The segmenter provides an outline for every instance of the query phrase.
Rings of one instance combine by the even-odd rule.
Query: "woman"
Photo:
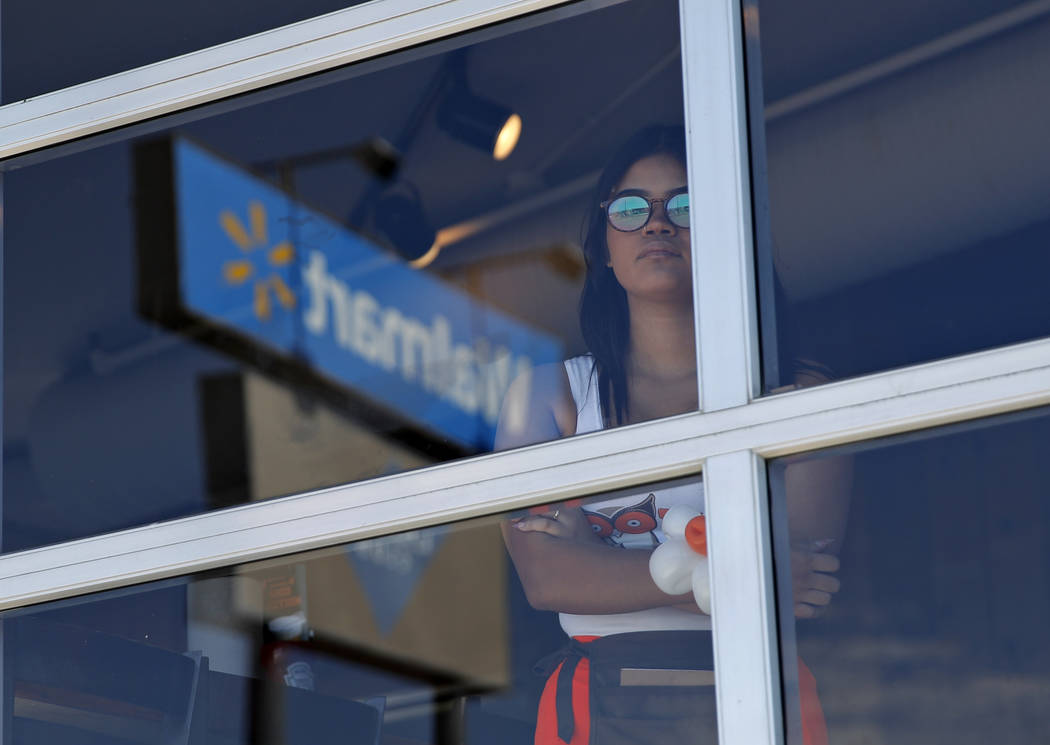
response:
[[[627,491],[580,507],[566,505],[504,524],[504,538],[530,603],[537,609],[557,611],[570,642],[555,658],[541,701],[535,741],[541,745],[716,741],[709,617],[700,612],[690,595],[669,596],[658,589],[649,575],[648,556],[662,538],[658,522],[668,507],[683,502],[703,513],[702,485],[694,484]],[[587,270],[580,311],[581,328],[591,354],[542,368],[514,382],[508,392],[497,433],[496,447],[505,448],[696,410],[698,406],[689,217],[684,134],[680,127],[651,127],[636,134],[618,152],[601,175],[583,243]],[[817,554],[801,581],[800,605],[816,610],[827,603],[838,582],[824,573],[838,568],[833,556]]]

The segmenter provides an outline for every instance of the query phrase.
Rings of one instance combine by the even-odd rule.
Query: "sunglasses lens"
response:
[[[674,225],[684,228],[688,228],[690,224],[689,207],[689,197],[688,193],[681,193],[674,196],[667,201],[666,206],[668,218]]]
[[[642,227],[648,219],[650,211],[650,205],[645,199],[639,196],[632,195],[620,197],[612,201],[608,206],[607,211],[609,223],[616,229],[622,231],[633,231]]]

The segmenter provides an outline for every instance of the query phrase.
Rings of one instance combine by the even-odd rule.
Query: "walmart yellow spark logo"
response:
[[[296,299],[294,294],[276,270],[289,265],[296,257],[291,242],[283,241],[272,247],[267,248],[269,242],[265,207],[259,201],[250,201],[248,210],[249,214],[250,232],[232,210],[223,210],[219,216],[220,225],[228,237],[244,253],[252,253],[264,248],[265,266],[258,267],[257,257],[227,261],[222,268],[223,276],[227,283],[234,286],[244,285],[250,281],[254,281],[254,313],[260,321],[267,321],[273,316],[271,294],[283,308],[290,310],[295,307]]]

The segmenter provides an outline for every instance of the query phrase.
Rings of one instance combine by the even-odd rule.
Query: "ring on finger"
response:
[[[560,513],[560,509],[556,509],[553,514],[551,519],[555,520],[559,520],[558,519]]]

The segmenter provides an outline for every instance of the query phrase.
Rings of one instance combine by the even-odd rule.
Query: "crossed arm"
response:
[[[540,515],[532,515],[502,523],[503,536],[530,603],[537,609],[582,614],[626,612],[690,601],[689,595],[672,596],[662,593],[651,580],[648,568],[649,551],[620,549],[607,545],[594,535],[579,507],[564,505]],[[575,434],[576,410],[563,365],[557,364],[538,367],[530,374],[519,376],[512,384],[505,398],[496,436],[496,450],[537,443]]]
[[[537,609],[580,614],[619,613],[663,606],[691,603],[691,595],[671,596],[659,590],[650,577],[648,565],[650,550],[626,550],[609,546],[596,537],[579,507],[563,506],[556,511],[503,523],[504,538],[530,603]]]
[[[502,526],[503,537],[530,603],[537,609],[579,614],[618,613],[665,606],[676,606],[698,612],[690,594],[670,596],[658,589],[650,577],[648,566],[650,551],[621,549],[609,546],[595,536],[580,508],[566,505],[546,513],[507,521]],[[796,617],[807,618],[819,615],[839,589],[837,556],[824,549],[837,550],[842,541],[851,475],[849,460],[841,459],[834,463],[815,461],[792,463],[783,471],[792,544],[792,582]],[[508,391],[497,430],[496,450],[522,446],[575,434],[576,410],[562,365],[538,367],[532,374],[517,378]]]

